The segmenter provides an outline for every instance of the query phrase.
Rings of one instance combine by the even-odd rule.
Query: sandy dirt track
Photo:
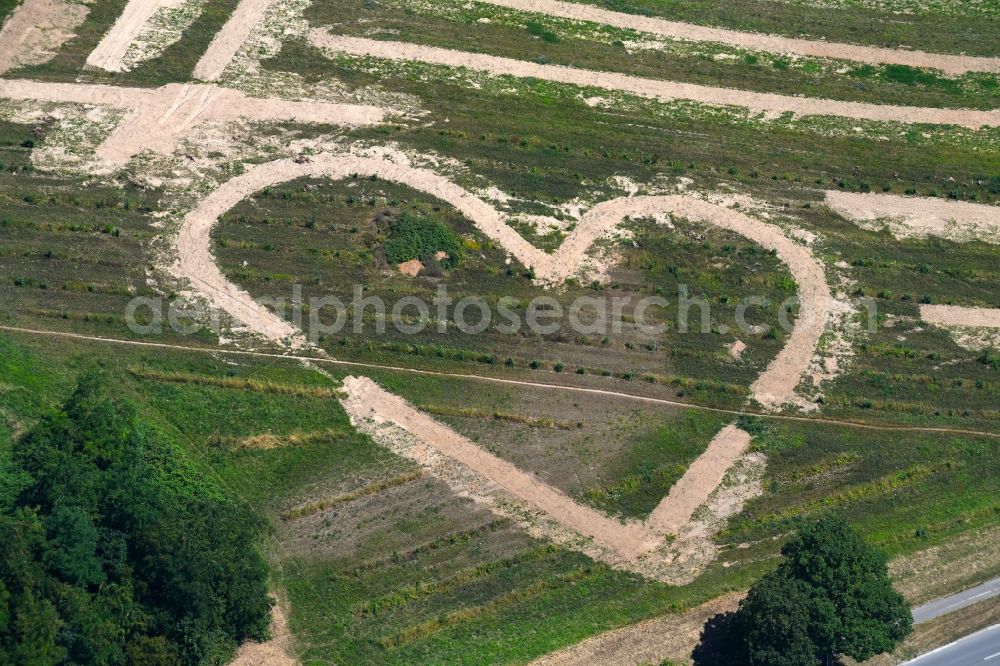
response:
[[[709,494],[721,483],[726,472],[740,456],[749,449],[751,438],[749,434],[734,425],[728,425],[712,439],[707,448],[688,468],[683,476],[673,485],[668,494],[650,514],[646,522],[651,530],[675,535],[690,520],[696,509],[707,501]]]
[[[1000,328],[1000,309],[970,307],[946,305],[938,305],[922,304],[920,308],[920,316],[923,321],[936,325],[948,327],[949,326],[995,328]]]
[[[305,176],[323,176],[336,180],[355,174],[378,177],[415,188],[451,204],[476,225],[480,231],[503,246],[523,264],[534,268],[539,280],[556,283],[574,274],[593,242],[628,217],[649,217],[665,212],[734,231],[777,253],[799,285],[800,311],[786,345],[752,386],[753,397],[765,407],[775,408],[795,400],[795,388],[808,367],[830,316],[833,301],[822,267],[807,248],[792,241],[779,228],[733,210],[684,195],[627,197],[604,202],[587,212],[556,252],[550,255],[532,245],[507,224],[504,215],[468,191],[434,172],[385,160],[346,154],[323,154],[312,157],[310,161],[281,160],[257,166],[220,186],[186,217],[177,246],[180,261],[175,274],[192,280],[216,305],[273,340],[285,339],[294,332],[290,325],[263,308],[219,273],[210,252],[210,230],[216,219],[241,200],[265,187]]]
[[[630,558],[637,558],[657,547],[664,536],[650,531],[637,522],[621,523],[577,502],[557,489],[490,453],[414,408],[401,398],[382,389],[370,379],[362,377],[349,377],[344,380],[343,387],[348,396],[343,402],[356,425],[367,419],[393,423],[415,436],[441,454],[491,481],[515,497],[525,500],[564,526]]]
[[[294,666],[299,662],[291,656],[291,635],[284,612],[280,605],[275,604],[271,612],[271,640],[264,643],[246,642],[240,646],[233,660],[229,662],[228,666]]]
[[[590,5],[553,0],[483,0],[490,4],[522,11],[539,13],[557,17],[586,21],[635,30],[674,39],[725,44],[734,47],[791,55],[848,60],[876,65],[899,64],[915,67],[938,69],[950,75],[960,75],[967,72],[1000,72],[1000,58],[928,53],[920,50],[897,49],[793,38],[769,34],[745,32],[670,21],[665,19],[611,11]]]
[[[238,120],[269,121],[294,121],[354,126],[380,123],[385,118],[386,110],[370,106],[287,100],[250,98],[238,91],[205,84],[171,84],[155,89],[130,88],[110,86],[12,80],[0,82],[0,97],[46,101],[102,105],[133,110],[97,148],[97,156],[114,164],[124,163],[131,157],[146,149],[168,154],[177,146],[178,141],[200,123]]]
[[[241,0],[221,30],[215,35],[208,48],[196,65],[193,71],[194,78],[205,81],[215,81],[220,77],[229,63],[249,36],[254,27],[261,21],[273,0]]]
[[[0,74],[21,66],[39,64],[47,61],[53,57],[60,46],[74,36],[74,31],[84,20],[90,9],[84,4],[74,3],[63,0],[24,0],[7,18],[0,30]]]
[[[603,72],[558,65],[542,64],[501,57],[406,43],[334,35],[325,30],[316,29],[310,32],[310,41],[316,46],[337,53],[400,61],[414,61],[479,71],[496,76],[503,75],[544,80],[586,87],[614,90],[663,101],[687,100],[710,105],[743,107],[754,113],[776,115],[789,112],[802,116],[836,116],[861,120],[962,126],[973,129],[1000,126],[1000,110],[949,109],[887,105],[790,96],[644,78],[617,73]]]
[[[182,0],[131,0],[111,28],[88,56],[86,63],[90,66],[113,72],[123,71],[123,58],[130,45],[140,33],[148,20],[161,8],[179,5]]]
[[[904,196],[880,193],[856,193],[831,190],[826,193],[825,203],[828,207],[848,219],[859,222],[874,222],[886,220],[899,225],[898,229],[890,225],[896,236],[937,236],[959,240],[979,239],[989,242],[1000,242],[1000,206],[932,198]]]

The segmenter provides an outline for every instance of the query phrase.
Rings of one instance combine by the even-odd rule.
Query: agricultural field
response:
[[[108,608],[102,587],[39,556],[37,566],[78,596],[52,607],[61,628],[27,643],[24,574],[0,580],[0,660],[29,663],[133,663],[137,651],[175,664],[690,663],[702,624],[777,569],[785,543],[804,528],[832,515],[885,555],[895,588],[915,607],[1000,577],[1000,10],[976,0],[439,0],[25,0],[0,2],[0,532],[28,540],[28,514],[51,543],[62,543],[59,506],[38,501],[34,446],[93,402],[112,416],[73,426],[75,435],[117,423],[164,473],[151,479],[201,509],[217,500],[247,540],[247,582],[216,592],[247,612],[226,615],[199,603],[184,624],[135,620],[101,650],[68,637]],[[995,623],[997,599],[929,620],[872,663],[899,663]],[[99,536],[92,537],[110,580],[129,579]],[[146,609],[160,602],[136,579],[136,603]],[[75,454],[100,455],[113,436]],[[205,527],[196,509],[175,519]],[[178,589],[205,591],[177,574]]]

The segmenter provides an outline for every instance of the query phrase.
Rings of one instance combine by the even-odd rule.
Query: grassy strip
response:
[[[591,566],[582,566],[560,575],[553,580],[538,581],[528,586],[504,593],[484,604],[460,609],[409,627],[395,634],[381,638],[380,643],[386,649],[398,647],[423,639],[449,627],[473,621],[480,617],[516,603],[522,603],[539,596],[548,591],[558,589],[564,585],[574,584],[593,574]]]
[[[459,571],[451,576],[430,582],[419,581],[382,596],[367,600],[356,610],[357,614],[365,616],[375,616],[425,597],[444,592],[470,583],[501,570],[512,568],[513,566],[544,559],[558,550],[551,544],[545,544],[531,549],[512,557],[497,560]]]
[[[425,469],[415,469],[364,486],[355,490],[318,501],[296,507],[284,513],[281,517],[287,521],[298,520],[349,502],[368,496],[376,494],[388,489],[398,487],[425,476]]]
[[[394,552],[388,556],[373,558],[363,561],[351,568],[338,573],[341,578],[356,577],[367,571],[372,571],[390,564],[415,560],[421,556],[451,545],[470,543],[490,533],[506,527],[510,525],[510,520],[505,518],[499,518],[474,528],[449,534],[407,550]]]
[[[299,397],[330,398],[335,400],[338,396],[338,390],[331,388],[298,386],[240,377],[217,377],[185,372],[162,371],[132,367],[127,370],[134,377],[149,381],[186,384],[243,390],[261,393],[287,395]]]

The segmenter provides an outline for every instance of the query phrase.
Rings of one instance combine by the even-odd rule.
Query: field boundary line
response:
[[[777,414],[761,411],[741,410],[701,405],[625,392],[544,382],[509,379],[466,373],[456,373],[357,361],[350,361],[327,357],[193,346],[98,336],[69,332],[0,325],[0,331],[50,337],[58,337],[111,344],[196,352],[211,354],[223,354],[325,364],[346,367],[413,374],[453,379],[459,379],[533,388],[550,389],[619,398],[685,409],[697,410],[726,415],[756,417],[783,421],[845,426],[878,431],[919,432],[977,436],[1000,439],[1000,432],[994,432],[957,428],[882,424],[842,419]]]

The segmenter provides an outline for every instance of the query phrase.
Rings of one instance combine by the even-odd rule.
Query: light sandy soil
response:
[[[241,645],[234,659],[230,662],[228,666],[295,666],[299,662],[291,654],[290,648],[292,639],[283,610],[280,604],[276,604],[271,610],[271,640],[264,643],[248,642]]]
[[[397,268],[401,274],[411,277],[416,277],[423,268],[422,262],[418,259],[414,259],[399,264]]]
[[[1000,126],[1000,110],[945,109],[887,105],[790,96],[651,79],[617,73],[603,72],[559,65],[542,64],[501,57],[406,43],[334,35],[323,29],[316,29],[310,32],[310,41],[316,46],[337,53],[400,61],[414,61],[479,71],[495,76],[503,75],[544,80],[591,88],[614,90],[663,101],[688,100],[706,104],[742,107],[752,112],[772,116],[790,112],[802,116],[836,116],[861,120],[948,125],[956,125],[974,129]]]
[[[439,453],[493,482],[513,496],[524,500],[565,526],[631,558],[637,558],[660,545],[663,536],[648,531],[637,522],[622,523],[576,502],[564,493],[526,472],[486,451],[459,434],[409,405],[405,400],[382,389],[370,379],[362,377],[348,377],[342,385],[348,396],[343,402],[354,423],[363,427],[366,420],[392,423],[412,434]],[[416,459],[418,463],[427,464],[427,460]]]
[[[724,44],[735,47],[782,54],[849,60],[877,65],[900,64],[915,67],[938,69],[950,75],[960,75],[966,72],[1000,72],[1000,58],[937,54],[916,50],[896,49],[792,38],[768,34],[743,32],[671,21],[660,18],[614,12],[590,5],[553,0],[483,0],[490,4],[522,11],[539,13],[557,17],[586,21],[635,30],[673,39]]]
[[[748,499],[759,494],[765,460],[758,453],[741,457],[729,470],[705,468],[728,463],[712,455],[696,472],[704,486],[681,479],[681,490],[663,501],[702,507],[698,518],[679,525],[675,532],[667,532],[636,520],[620,522],[579,503],[545,482],[488,452],[383,389],[366,377],[347,377],[343,384],[345,395],[341,401],[354,426],[397,454],[417,463],[442,480],[459,496],[468,497],[496,514],[514,519],[533,536],[550,540],[615,567],[675,585],[691,582],[716,556],[718,550],[712,539],[733,515],[739,512]],[[737,441],[729,429],[722,432]]]
[[[982,308],[945,305],[925,305],[920,305],[920,315],[922,320],[928,323],[944,327],[953,326],[967,327],[1000,328],[1000,309]]]
[[[673,485],[668,494],[652,512],[647,519],[647,524],[652,530],[673,534],[678,533],[683,526],[689,523],[696,509],[707,501],[709,496],[720,484],[726,472],[740,456],[749,449],[751,436],[733,424],[724,428],[712,439],[707,448],[688,468],[683,476]]]
[[[223,27],[215,36],[206,51],[196,65],[193,71],[194,78],[206,81],[215,81],[221,76],[226,67],[249,36],[254,28],[262,19],[273,0],[241,0]]]
[[[110,86],[11,80],[0,82],[0,97],[111,106],[133,110],[98,147],[96,153],[98,157],[116,165],[147,149],[166,154],[172,152],[182,137],[189,134],[193,127],[202,123],[231,121],[241,119],[256,121],[292,121],[356,126],[380,123],[385,118],[386,110],[370,106],[276,99],[251,98],[238,91],[205,84],[171,84],[155,89],[130,88]]]
[[[64,0],[24,0],[7,18],[0,30],[0,74],[21,66],[44,63],[51,59],[61,45],[73,37],[75,29],[83,22],[90,9],[86,4]]]
[[[957,241],[981,240],[985,242],[1000,243],[1000,206],[932,198],[914,197],[880,193],[855,193],[832,190],[826,192],[825,202],[830,209],[862,226],[875,228],[885,223],[896,238],[934,236]]]
[[[111,28],[88,56],[86,63],[90,66],[113,72],[121,72],[124,68],[123,59],[128,48],[140,33],[147,22],[160,8],[178,6],[182,0],[131,0]]]
[[[703,625],[710,618],[719,613],[735,611],[744,593],[730,593],[684,612],[651,619],[592,637],[572,646],[545,656],[533,662],[531,666],[579,666],[586,665],[619,666],[645,664],[659,664],[667,660],[687,663],[694,648],[698,643]]]
[[[834,304],[822,267],[807,248],[789,239],[779,227],[756,220],[743,213],[685,195],[627,197],[604,202],[589,210],[555,253],[548,254],[529,243],[506,223],[506,217],[486,202],[434,172],[386,160],[353,155],[320,154],[307,161],[282,160],[258,166],[222,185],[199,205],[186,219],[178,249],[182,264],[178,273],[203,285],[214,303],[241,321],[275,339],[286,338],[291,332],[289,326],[252,302],[245,293],[224,279],[211,261],[209,233],[216,218],[244,198],[268,186],[305,176],[324,176],[336,180],[355,174],[378,177],[412,187],[448,202],[526,266],[533,267],[540,281],[557,283],[574,274],[595,241],[630,216],[647,218],[669,213],[734,231],[777,253],[799,285],[800,311],[786,345],[752,386],[753,398],[770,409],[795,401],[795,388],[810,364]]]

